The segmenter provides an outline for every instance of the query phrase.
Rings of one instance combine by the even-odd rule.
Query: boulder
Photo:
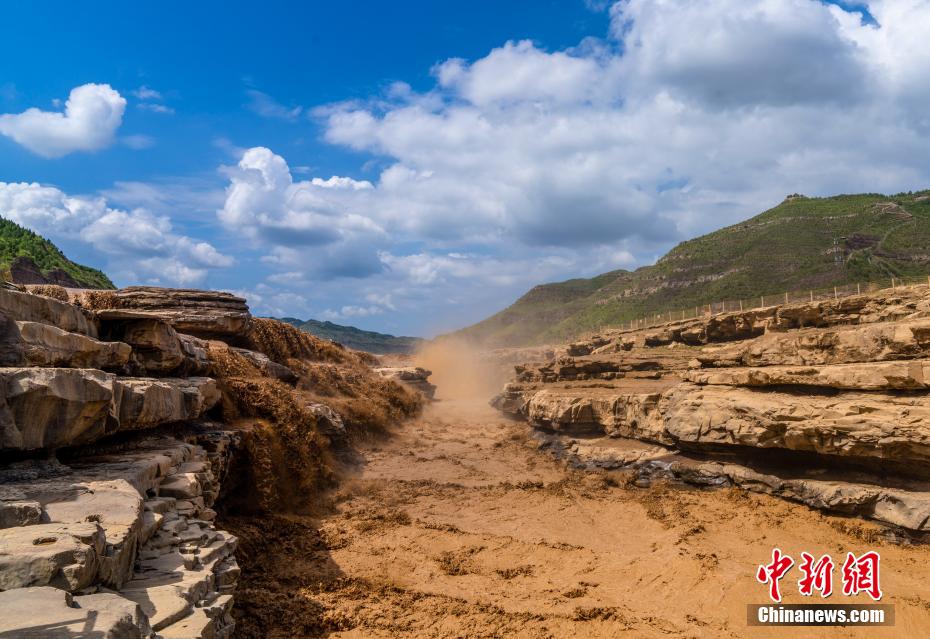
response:
[[[132,346],[133,370],[142,374],[159,375],[203,375],[208,373],[210,369],[206,341],[190,335],[178,333],[170,323],[135,311],[106,310],[100,311],[101,331],[111,339],[117,339]]]
[[[0,373],[0,448],[25,449],[55,448],[93,440],[106,433],[107,420],[113,396],[111,374],[92,369],[40,368],[1,368]]]
[[[332,439],[337,440],[345,439],[346,434],[346,428],[342,419],[337,412],[328,406],[316,403],[308,403],[304,407],[315,416],[318,429],[323,433]]]
[[[36,501],[24,499],[22,495],[9,494],[9,491],[0,489],[0,528],[23,526],[40,523],[43,511],[41,505]]]
[[[177,333],[185,360],[177,374],[201,376],[210,374],[211,370],[211,364],[208,353],[208,341],[187,334]]]
[[[762,335],[770,324],[776,309],[771,307],[740,312],[728,313],[707,318],[703,323],[703,342],[724,342],[748,339]],[[682,341],[689,343],[683,336]]]
[[[527,410],[526,405],[527,401],[519,390],[513,390],[506,387],[503,392],[491,399],[490,405],[494,408],[513,418],[520,418],[525,417]]]
[[[15,321],[27,321],[53,325],[65,331],[98,338],[98,327],[93,314],[77,306],[48,297],[16,291],[5,288],[0,288],[0,311]]]
[[[680,341],[680,332],[665,329],[665,330],[645,335],[644,338],[644,344],[648,347],[655,347],[668,345],[675,341]]]
[[[596,350],[605,346],[611,343],[610,339],[600,336],[594,336],[587,340],[572,343],[567,346],[567,354],[570,356],[583,356],[588,355]]]

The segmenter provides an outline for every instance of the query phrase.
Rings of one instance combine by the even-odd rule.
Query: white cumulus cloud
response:
[[[817,0],[619,0],[610,6],[610,31],[555,51],[524,39],[504,43],[474,60],[450,59],[433,66],[434,84],[421,92],[395,81],[379,95],[313,108],[327,142],[370,155],[368,179],[320,176],[296,182],[285,159],[267,149],[249,149],[232,171],[221,220],[246,231],[265,251],[265,265],[289,276],[275,283],[287,291],[312,290],[321,307],[341,314],[343,306],[382,308],[379,322],[407,314],[410,331],[453,327],[480,319],[535,283],[650,263],[679,241],[749,217],[778,203],[790,192],[818,195],[868,191],[892,193],[930,187],[930,48],[924,43],[930,26],[929,0],[872,0],[864,4],[874,20],[864,20],[862,12]],[[389,294],[396,311],[365,300],[369,294]],[[414,317],[416,307],[429,301],[434,317]],[[352,274],[354,281],[330,278]]]
[[[107,259],[107,273],[125,281],[183,285],[193,285],[203,281],[210,269],[225,268],[233,265],[235,261],[208,243],[175,232],[169,217],[154,214],[142,208],[127,210],[110,207],[104,197],[72,196],[54,187],[30,183],[0,183],[0,209],[5,217],[42,235],[61,245],[73,242],[85,243]]]
[[[313,247],[314,267],[319,274],[361,276],[381,269],[374,250],[365,248],[384,241],[385,233],[375,217],[368,215],[364,197],[373,189],[370,183],[337,176],[295,182],[285,159],[262,146],[246,150],[236,167],[225,169],[230,179],[223,208],[218,213],[220,222],[274,247],[268,260],[285,265],[307,265],[306,247]]]
[[[113,143],[115,135],[121,124],[127,100],[107,84],[86,84],[72,89],[63,111],[44,111],[33,107],[21,113],[0,115],[0,133],[42,157],[54,158],[78,151],[95,151],[106,147]]]

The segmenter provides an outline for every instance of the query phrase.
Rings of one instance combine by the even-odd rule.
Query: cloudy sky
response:
[[[475,322],[507,305],[534,284],[649,264],[679,241],[752,216],[792,193],[893,192],[930,187],[930,0],[878,0],[858,3],[809,0],[589,0],[489,2],[405,2],[277,3],[95,3],[92,11],[72,2],[13,3],[5,7],[0,40],[0,214],[50,237],[73,259],[102,268],[120,285],[143,283],[219,288],[242,293],[258,313],[318,318],[396,333],[428,336]]]

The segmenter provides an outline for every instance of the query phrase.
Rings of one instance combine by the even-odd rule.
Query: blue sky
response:
[[[323,318],[389,332],[430,335],[480,320],[537,283],[648,264],[680,240],[756,214],[791,192],[892,191],[927,187],[929,126],[927,112],[929,53],[922,43],[930,9],[925,0],[825,4],[814,0],[683,0],[599,2],[556,2],[130,3],[16,3],[6,6],[0,48],[0,212],[52,238],[71,258],[103,268],[121,285],[144,283],[222,288],[246,294],[257,313]]]

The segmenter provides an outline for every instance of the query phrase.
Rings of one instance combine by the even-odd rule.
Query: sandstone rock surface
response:
[[[137,604],[112,593],[100,593],[76,597],[60,589],[49,587],[28,587],[0,592],[0,636],[21,639],[72,639],[76,637],[96,637],[108,639],[148,639],[152,631],[147,619]]]
[[[159,424],[195,420],[199,418],[219,401],[220,395],[214,380],[206,377],[191,377],[189,378],[117,378],[114,382],[114,415],[120,431],[151,427]]]
[[[757,387],[776,386],[809,386],[849,390],[888,391],[899,390],[930,390],[930,360],[896,360],[898,361],[816,366],[783,366],[705,369],[686,372],[684,378],[696,384]]]
[[[92,369],[44,368],[0,368],[0,449],[50,449],[87,443],[114,432],[148,428],[165,423],[197,420],[219,401],[220,395],[214,380],[206,377],[176,378],[126,378]]]
[[[113,338],[129,344],[133,351],[133,360],[141,370],[151,374],[166,373],[173,371],[183,364],[185,357],[178,334],[169,323],[155,319],[142,319],[117,322],[104,322],[104,331]]]
[[[25,321],[53,325],[64,331],[76,333],[94,338],[98,337],[98,327],[93,314],[75,305],[39,295],[33,295],[0,287],[0,311],[15,321]]]
[[[492,403],[506,414],[529,421],[580,466],[637,468],[647,475],[664,473],[703,486],[733,485],[777,495],[815,507],[874,519],[912,530],[927,530],[930,519],[930,447],[930,287],[918,286],[878,294],[725,313],[633,331],[602,331],[597,336],[568,345],[565,352],[576,356],[554,356],[548,362],[516,365],[514,379]],[[625,446],[558,443],[583,434],[589,443],[601,436],[663,447],[648,450]]]
[[[54,448],[92,440],[105,434],[113,396],[112,375],[91,369],[43,368],[0,368],[0,442],[0,448],[25,449]]]
[[[91,368],[107,370],[120,370],[128,363],[132,350],[129,345],[118,341],[102,341],[77,333],[68,332],[51,325],[35,322],[22,321],[16,322],[20,335],[24,355],[22,365],[45,367]]]
[[[762,366],[785,365],[815,365],[894,360],[930,356],[930,321],[918,320],[895,323],[882,323],[856,327],[845,327],[822,330],[806,329],[784,334],[771,333],[746,343],[710,351],[696,357],[703,366]]]
[[[930,405],[921,397],[876,396],[868,393],[844,393],[834,396],[771,392],[760,393],[752,390],[710,385],[701,387],[681,384],[668,393],[664,412],[665,432],[676,441],[698,444],[737,445],[758,448],[775,448],[849,457],[871,457],[923,465],[930,457]]]
[[[129,452],[118,448],[95,457],[82,456],[70,467],[26,463],[0,470],[0,502],[13,500],[38,504],[43,522],[0,529],[0,581],[1,623],[7,632],[39,632],[49,629],[41,621],[93,623],[117,637],[150,637],[153,630],[161,636],[230,637],[234,626],[229,610],[238,572],[233,554],[237,539],[214,527],[212,505],[218,494],[218,481],[227,471],[233,435],[227,431],[192,430],[190,437],[211,447],[212,452],[195,443],[162,437],[139,443]],[[210,612],[210,624],[200,624],[204,613]],[[196,627],[209,634],[189,634]],[[97,593],[70,597],[89,590]]]
[[[148,317],[163,320],[173,326],[176,331],[204,338],[227,338],[245,335],[251,321],[251,315],[244,299],[224,292],[189,289],[172,289],[138,286],[126,288],[113,292],[119,308],[100,311],[100,317],[105,319],[136,318]]]

